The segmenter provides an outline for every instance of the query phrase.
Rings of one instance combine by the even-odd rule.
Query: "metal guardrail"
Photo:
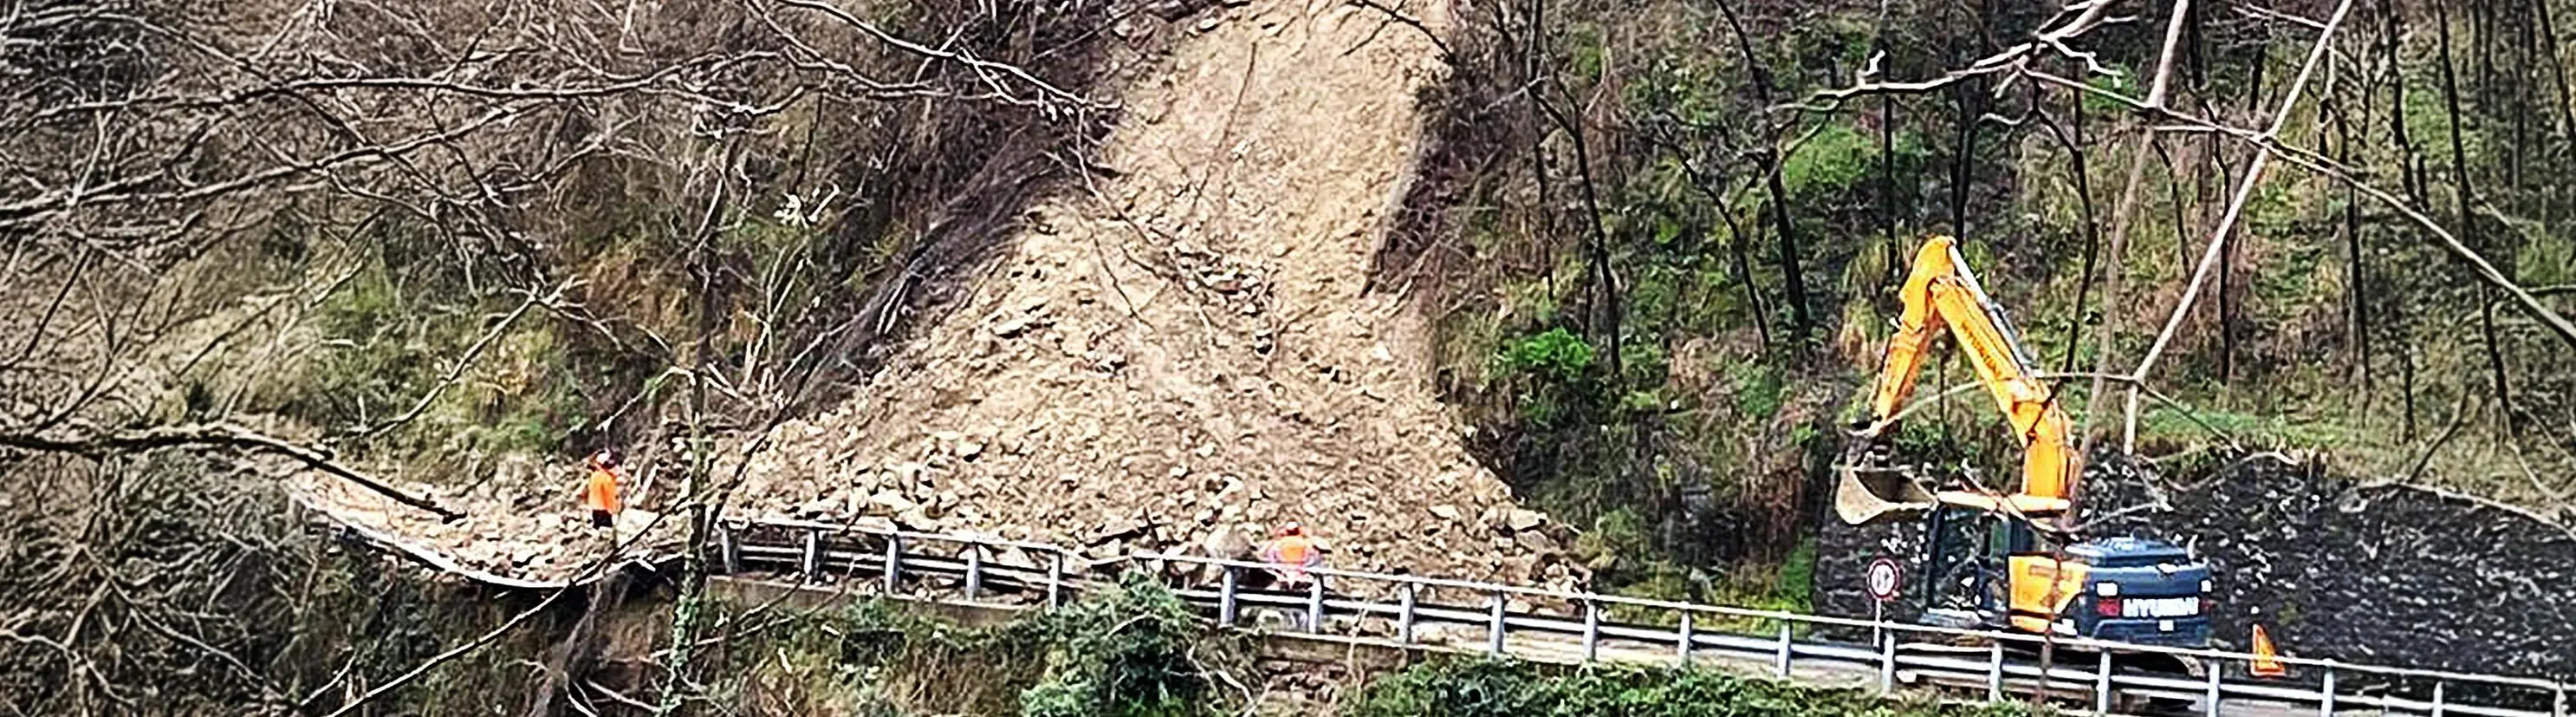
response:
[[[2123,697],[2192,702],[2203,715],[2218,716],[2232,703],[2269,714],[2296,714],[2308,709],[2323,717],[2360,707],[2386,713],[2491,717],[2570,717],[2571,684],[2547,680],[2382,666],[2293,657],[2273,658],[2292,669],[2314,672],[2315,685],[2233,678],[2256,658],[2248,653],[2146,646],[2067,637],[2055,638],[2054,649],[2091,656],[2090,666],[2040,665],[2024,654],[2049,641],[2037,636],[1689,603],[1409,575],[1396,575],[1318,568],[1307,572],[1336,583],[1329,594],[1320,580],[1296,593],[1246,589],[1241,578],[1269,570],[1266,564],[1149,551],[1092,564],[1060,545],[968,535],[936,534],[797,520],[720,520],[710,564],[727,573],[770,571],[798,574],[803,582],[871,576],[888,595],[937,580],[957,584],[966,602],[983,603],[996,590],[1043,594],[1043,605],[1060,606],[1074,595],[1107,584],[1096,573],[1116,563],[1136,563],[1169,574],[1175,566],[1216,573],[1215,586],[1181,585],[1174,591],[1228,628],[1240,627],[1250,607],[1286,611],[1295,630],[1320,634],[1330,625],[1384,634],[1397,646],[1436,646],[1421,633],[1429,626],[1461,627],[1476,631],[1486,653],[1544,662],[1732,660],[1763,663],[1774,677],[1793,678],[1800,667],[1869,681],[1890,692],[1904,679],[1983,691],[1989,702],[2026,687],[2042,687],[2054,695],[2089,695],[2093,714],[2114,714]],[[2204,667],[2198,677],[2120,671],[2114,653],[2197,661]],[[1627,623],[1608,619],[1613,606],[1674,615],[1671,625]],[[1839,642],[1800,635],[1834,629],[1871,631],[1871,643]],[[2370,683],[2431,683],[2429,698],[2400,697]],[[1729,624],[1771,624],[1767,634],[1706,627]],[[1481,596],[1481,605],[1442,603],[1436,597]],[[1539,611],[1540,602],[1568,606],[1570,614]]]
[[[1118,560],[1162,567],[1189,566],[1216,573],[1216,586],[1182,586],[1175,593],[1201,606],[1222,626],[1239,627],[1248,607],[1289,610],[1296,629],[1320,633],[1333,618],[1382,621],[1397,645],[1419,645],[1426,625],[1470,626],[1482,630],[1484,652],[1544,661],[1737,659],[1766,661],[1775,677],[1792,677],[1801,665],[1871,675],[1880,690],[1894,690],[1900,676],[1959,687],[1983,687],[1988,701],[2001,701],[2010,687],[2045,685],[2056,695],[2091,695],[2094,714],[2111,714],[2122,696],[2194,702],[2203,715],[2220,715],[2230,700],[2310,707],[2323,717],[2356,707],[2391,712],[2492,717],[2569,717],[2569,685],[2553,681],[2280,657],[2282,665],[2319,675],[2316,686],[2232,679],[2256,658],[2247,653],[2148,646],[2058,637],[2054,649],[2091,655],[2090,665],[2041,667],[2019,652],[2034,651],[2046,640],[2038,636],[1707,605],[1420,576],[1382,574],[1319,568],[1308,572],[1336,583],[1336,595],[1314,581],[1301,593],[1246,590],[1242,578],[1270,568],[1267,564],[1162,553],[1137,553]],[[750,548],[783,559],[782,545],[752,547],[736,536],[760,529],[798,532],[793,571],[811,576],[833,566],[879,576],[890,593],[899,591],[904,575],[939,575],[962,582],[969,602],[998,578],[1025,589],[1043,589],[1051,606],[1097,582],[1072,575],[1073,554],[1061,545],[876,529],[802,521],[733,521],[719,537],[728,556]],[[2113,654],[2155,654],[2203,664],[2199,678],[2123,672],[2114,664]],[[2430,699],[2411,699],[2352,686],[2359,676],[2432,682]],[[997,546],[1047,556],[1045,570],[992,564],[983,556]],[[1670,626],[1614,622],[1605,616],[1612,605],[1676,615]],[[1873,645],[1800,638],[1799,633],[1819,628],[1865,629],[1878,636]],[[1702,627],[1723,622],[1773,624],[1771,634],[1749,634]],[[1571,615],[1511,608],[1514,601],[1575,605]],[[1424,599],[1432,594],[1485,596],[1482,605],[1445,604]],[[910,549],[927,543],[956,546],[959,555],[918,555]],[[833,536],[864,536],[876,545],[856,551],[835,544]],[[1982,641],[1985,647],[1962,649],[1942,641]],[[2454,694],[2453,686],[2476,687],[2474,697]],[[729,570],[745,567],[737,557],[723,563]]]
[[[1302,627],[1311,630],[1330,614],[1376,615],[1394,620],[1398,642],[1412,644],[1413,626],[1425,620],[1482,623],[1487,653],[1518,656],[1508,638],[1518,631],[1576,637],[1582,661],[1600,659],[1606,646],[1667,646],[1672,660],[1708,655],[1767,660],[1775,676],[1788,677],[1801,657],[1875,670],[1877,688],[1892,691],[1899,673],[1953,685],[1983,686],[1990,700],[2000,700],[2009,681],[2038,682],[2042,670],[2010,647],[2034,652],[2049,639],[2033,635],[1863,620],[1413,576],[1318,569],[1309,572],[1332,580],[1394,585],[1395,602],[1326,599],[1319,582],[1303,597],[1249,596],[1236,588],[1235,574],[1271,568],[1265,564],[1149,552],[1136,560],[1214,566],[1226,572],[1216,591],[1186,591],[1218,602],[1219,621],[1229,624],[1243,602],[1303,609]],[[2274,658],[2286,666],[2317,671],[2319,687],[2227,679],[2229,672],[2243,674],[2256,656],[2247,653],[2162,647],[2064,637],[2054,639],[2055,649],[2093,656],[2086,668],[2051,667],[2045,677],[2053,693],[2091,693],[2094,713],[2111,713],[2117,695],[2198,702],[2203,714],[2218,715],[2231,697],[2314,706],[2320,716],[2355,707],[2392,711],[2508,717],[2568,717],[2570,685],[2545,680],[2402,668],[2287,657]],[[2113,655],[2159,655],[2203,663],[2202,676],[2196,679],[2120,672],[2113,663]],[[2414,700],[2337,686],[2338,677],[2364,676],[2432,682],[2430,700]],[[1677,613],[1673,626],[1608,623],[1603,616],[1609,605]],[[1797,638],[1801,627],[1860,628],[1879,636],[1869,645]],[[1483,607],[1422,605],[1416,596],[1435,587],[1487,594]],[[1577,616],[1554,616],[1505,609],[1515,597],[1554,600],[1577,606]],[[1703,617],[1777,625],[1771,636],[1699,629]],[[2508,698],[2487,703],[2454,699],[2450,685],[2487,687],[2482,694]],[[1962,651],[1938,640],[1984,641],[1981,659],[1962,657]],[[2515,703],[2543,705],[2538,708],[2510,706]]]

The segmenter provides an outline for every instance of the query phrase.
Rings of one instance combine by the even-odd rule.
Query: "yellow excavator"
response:
[[[1866,525],[1921,518],[1929,522],[1919,597],[1926,622],[2179,647],[2205,647],[2209,641],[2212,586],[2209,565],[2169,542],[2129,537],[2078,540],[2070,534],[2071,496],[2082,470],[2066,417],[2053,388],[2037,374],[2011,323],[1975,279],[1950,236],[1934,236],[1917,251],[1902,291],[1903,310],[1870,399],[1868,417],[1852,431],[1855,439],[1837,466],[1836,512],[1847,524]],[[2008,493],[1954,477],[1946,487],[1891,459],[1893,430],[1917,384],[1917,376],[1944,327],[1959,346],[2024,450],[2019,485]],[[1965,587],[1963,596],[1940,592]]]

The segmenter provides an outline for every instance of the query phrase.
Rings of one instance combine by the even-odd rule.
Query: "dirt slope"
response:
[[[1438,71],[1434,46],[1417,31],[1372,11],[1326,0],[1296,0],[1220,8],[1182,24],[1166,67],[1120,97],[1128,110],[1101,157],[1109,173],[1033,209],[1024,232],[952,305],[939,307],[889,367],[848,406],[777,431],[775,448],[758,457],[740,503],[802,515],[882,514],[912,526],[1094,544],[1103,556],[1130,548],[1198,544],[1231,528],[1255,539],[1282,521],[1304,521],[1337,548],[1337,566],[1518,579],[1568,575],[1550,556],[1569,534],[1527,511],[1514,515],[1506,486],[1471,460],[1428,383],[1422,323],[1394,295],[1362,291],[1374,254],[1418,148],[1414,93]]]

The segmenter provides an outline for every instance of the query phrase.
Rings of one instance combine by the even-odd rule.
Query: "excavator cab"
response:
[[[1882,363],[1864,424],[1854,430],[1837,465],[1836,513],[1847,523],[1863,525],[1920,519],[1927,521],[1925,617],[1931,621],[2150,644],[2197,647],[2208,643],[2209,567],[2170,542],[2124,537],[2080,541],[2066,532],[2073,511],[2072,492],[2080,473],[2066,417],[2051,386],[2039,378],[2006,315],[1983,291],[1950,237],[1934,236],[1919,249],[1901,294],[1905,305]],[[2024,448],[2020,483],[2008,493],[1968,480],[1940,486],[1927,472],[1896,462],[1888,435],[1901,418],[1929,349],[1946,327]],[[1966,595],[1932,595],[1930,591],[1962,589]]]
[[[2163,541],[2122,536],[2078,541],[2027,519],[1972,507],[1944,506],[1927,511],[1926,575],[1920,595],[1924,622],[1955,628],[2007,630],[2170,647],[2199,648],[2209,645],[2214,586],[2209,566],[2178,546]]]

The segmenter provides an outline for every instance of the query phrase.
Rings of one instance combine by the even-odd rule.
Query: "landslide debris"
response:
[[[451,522],[324,474],[302,473],[289,484],[302,505],[325,515],[332,523],[372,528],[439,554],[463,567],[517,579],[553,581],[575,578],[610,553],[612,537],[626,544],[626,558],[648,558],[674,554],[684,544],[684,526],[678,520],[658,520],[656,512],[632,505],[619,516],[614,532],[592,528],[574,496],[580,475],[571,467],[541,472],[524,463],[511,462],[503,468],[512,475],[465,486],[388,481],[410,494],[468,514]]]
[[[1414,96],[1438,72],[1437,49],[1423,34],[1365,7],[1326,0],[1284,0],[1206,8],[1176,24],[1120,22],[1119,36],[1179,32],[1119,99],[1124,110],[1095,163],[1101,170],[1038,203],[985,265],[955,273],[957,285],[933,288],[909,338],[846,404],[772,430],[764,450],[719,472],[746,476],[730,503],[735,515],[795,517],[1078,545],[1092,561],[1116,561],[1139,549],[1245,556],[1277,526],[1300,521],[1320,537],[1334,567],[1573,586],[1587,573],[1567,555],[1575,534],[1543,514],[1517,507],[1505,483],[1473,461],[1428,379],[1425,323],[1397,296],[1364,288],[1420,145]],[[463,563],[506,574],[552,578],[580,563],[589,532],[571,501],[577,475],[569,468],[496,478],[472,489],[408,487],[473,515],[452,525],[322,481],[304,491],[351,520],[431,542]]]
[[[1572,584],[1583,571],[1563,555],[1573,535],[1541,514],[1516,507],[1505,484],[1471,459],[1429,383],[1424,323],[1397,297],[1363,288],[1420,143],[1414,96],[1437,72],[1436,47],[1422,34],[1357,4],[1289,0],[1216,8],[1166,30],[1188,34],[1120,99],[1125,109],[1099,159],[1106,171],[1037,206],[999,258],[957,291],[849,404],[775,430],[735,502],[792,517],[877,517],[920,530],[971,531],[1079,545],[1101,560],[1139,549],[1245,550],[1283,522],[1298,521],[1318,532],[1339,568]]]

